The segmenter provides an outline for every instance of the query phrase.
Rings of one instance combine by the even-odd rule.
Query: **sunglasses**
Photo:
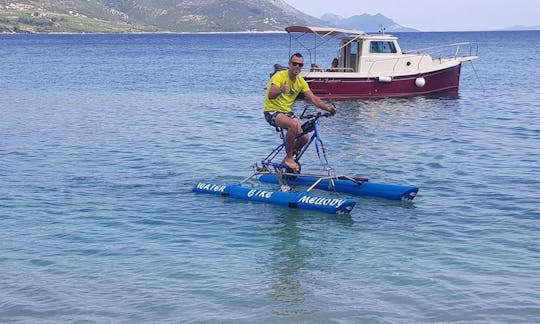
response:
[[[303,63],[295,62],[291,62],[293,61],[290,62],[293,66],[298,67],[303,67],[304,64]]]

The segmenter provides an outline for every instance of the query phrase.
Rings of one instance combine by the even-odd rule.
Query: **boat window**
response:
[[[396,47],[395,46],[393,42],[389,41],[371,41],[370,44],[370,53],[397,53]]]
[[[361,48],[361,43],[354,41],[350,41],[349,39],[345,39],[342,44],[343,44],[340,50],[339,66],[337,69],[333,69],[333,71],[352,72],[356,72],[358,67],[358,58]]]
[[[352,42],[350,45],[350,53],[353,54],[358,54],[358,43],[356,42]]]

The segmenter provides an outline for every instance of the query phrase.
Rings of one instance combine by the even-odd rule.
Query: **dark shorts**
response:
[[[276,118],[278,114],[283,114],[285,113],[279,112],[274,111],[272,112],[264,112],[264,115],[266,120],[270,125],[274,127],[278,127],[276,124]],[[288,112],[290,113],[285,114],[286,115],[291,118],[296,118],[296,117],[293,112]]]

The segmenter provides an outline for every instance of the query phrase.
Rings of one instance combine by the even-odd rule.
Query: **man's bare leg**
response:
[[[294,158],[294,154],[297,148],[301,149],[307,140],[307,136],[303,136],[297,140],[296,136],[302,132],[300,122],[295,118],[291,118],[284,114],[278,114],[276,117],[276,124],[277,126],[287,130],[285,137],[285,145],[286,155],[283,161],[283,163],[297,173],[299,171],[299,167]]]

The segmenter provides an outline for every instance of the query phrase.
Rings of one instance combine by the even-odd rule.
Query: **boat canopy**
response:
[[[318,49],[335,38],[341,38],[341,45],[338,50],[339,61],[343,61],[343,57],[340,57],[345,53],[341,53],[342,49],[348,46],[357,40],[368,36],[368,34],[363,31],[357,30],[336,28],[332,27],[317,27],[311,26],[293,25],[285,28],[285,31],[290,35],[289,46],[289,56],[291,55],[292,43],[293,39],[300,44],[304,48],[308,50],[309,56],[309,60],[312,66],[317,66],[317,53]],[[316,35],[313,38],[313,45],[309,46],[307,41],[301,39],[306,35]],[[356,63],[354,69],[356,71]]]
[[[354,30],[326,27],[299,26],[289,26],[284,29],[289,33],[308,33],[317,34],[323,36],[333,36],[341,34],[359,35],[363,35],[367,34],[364,31]]]

